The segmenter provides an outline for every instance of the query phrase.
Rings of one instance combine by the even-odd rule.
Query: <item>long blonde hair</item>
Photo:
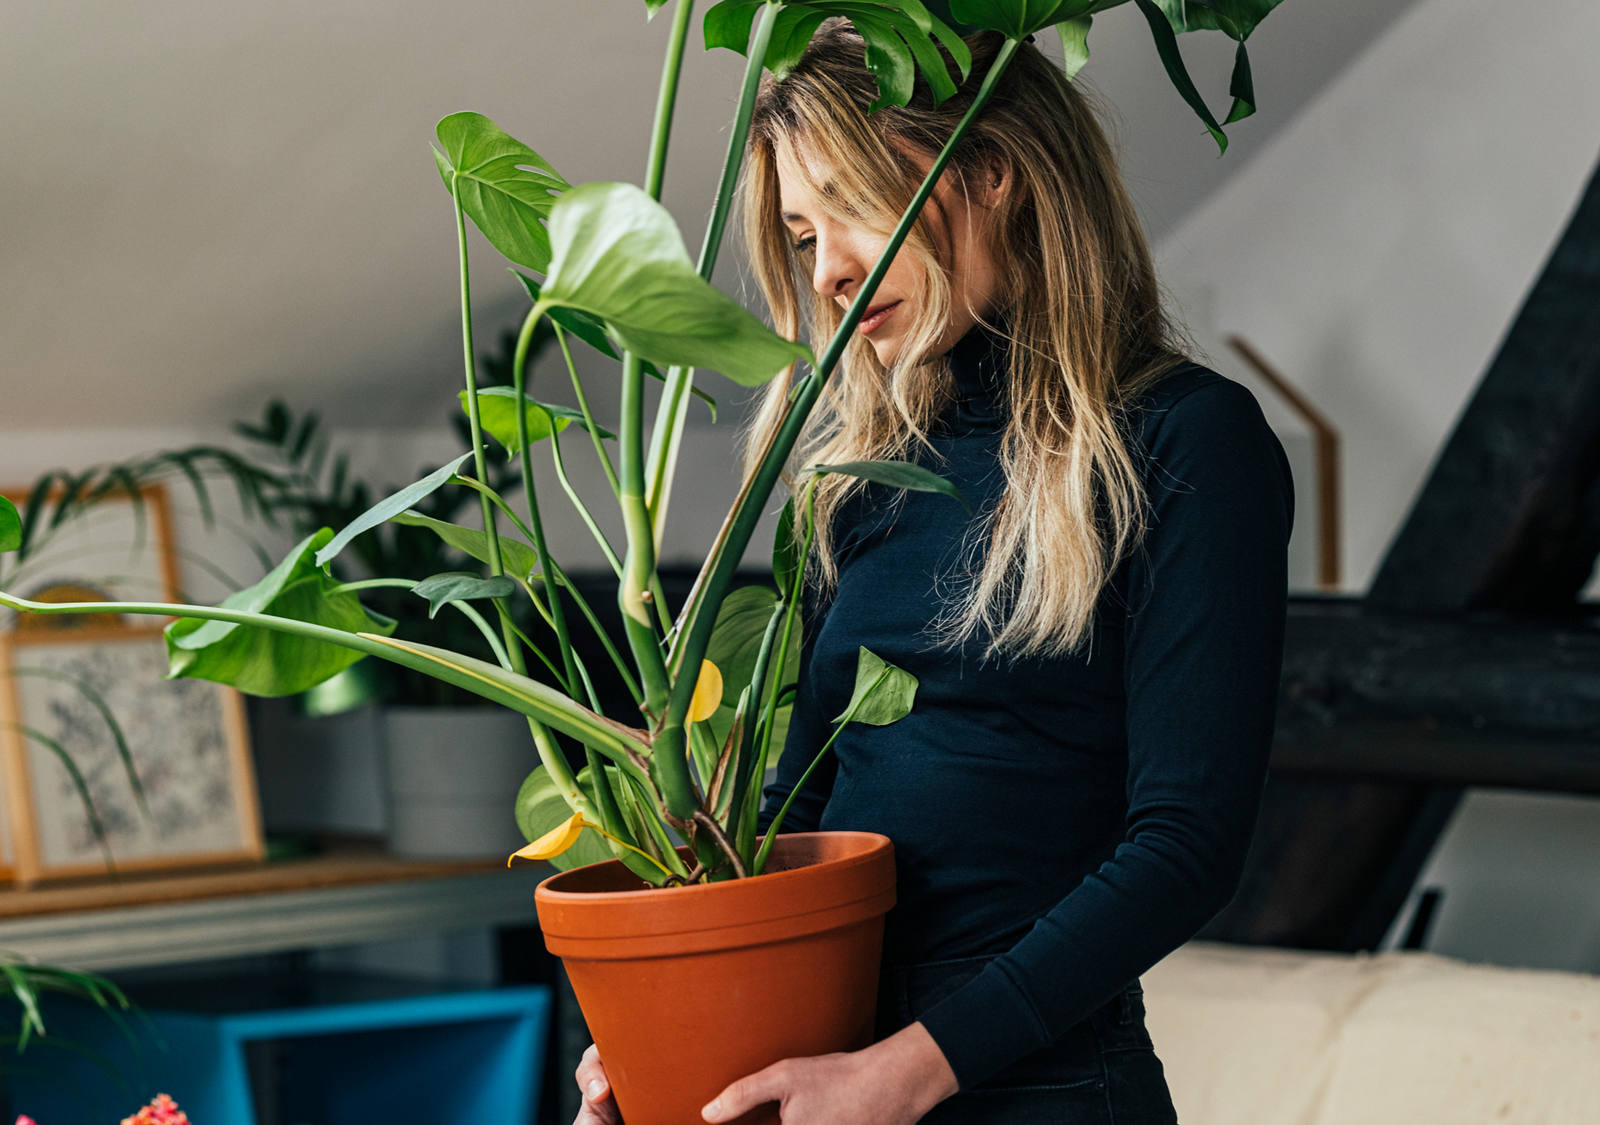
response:
[[[1053,61],[1024,43],[946,168],[953,184],[969,200],[994,158],[1012,170],[1012,188],[990,216],[990,247],[1000,273],[995,305],[1013,342],[1007,384],[1010,412],[1000,447],[1006,487],[969,533],[957,598],[930,627],[940,644],[983,638],[985,654],[1062,656],[1089,642],[1100,589],[1144,534],[1146,497],[1125,430],[1129,404],[1141,390],[1183,361],[1185,338],[1163,311],[1149,249],[1094,110]],[[817,193],[830,217],[889,235],[923,177],[905,146],[935,156],[955,130],[1003,40],[991,31],[967,36],[974,66],[956,95],[935,108],[921,78],[910,105],[865,112],[879,92],[863,61],[863,41],[845,18],[824,22],[796,66],[781,80],[763,75],[737,195],[750,265],[780,333],[797,340],[803,331],[819,352],[843,319],[836,301],[817,293],[780,217],[777,154],[804,151],[834,180],[835,190]],[[795,447],[790,466],[907,458],[954,393],[947,359],[926,360],[953,306],[947,250],[932,235],[929,200],[899,252],[910,255],[920,286],[899,356],[887,370],[865,338],[854,334]],[[829,474],[817,484],[814,580],[826,591],[837,582],[834,517],[863,482]],[[744,436],[747,471],[779,423],[793,377],[792,368],[770,384]]]

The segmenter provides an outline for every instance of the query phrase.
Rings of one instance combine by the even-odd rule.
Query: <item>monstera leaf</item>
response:
[[[454,180],[462,209],[495,248],[510,260],[540,273],[547,268],[551,255],[550,240],[544,224],[559,194],[570,186],[542,156],[507,134],[486,116],[465,112],[449,115],[440,121],[435,131],[444,151],[434,150],[435,160],[447,190]]]
[[[650,361],[713,369],[746,386],[760,386],[796,360],[814,362],[809,348],[773,333],[734,299],[703,280],[689,258],[673,219],[663,206],[633,184],[598,182],[575,187],[563,195],[551,212],[550,231],[554,256],[535,308],[576,308],[600,318],[624,347]]]
[[[363,654],[339,645],[252,625],[184,618],[165,627],[170,678],[188,677],[228,684],[250,695],[279,696],[301,692],[332,677],[361,658]],[[319,568],[314,555],[334,537],[331,529],[323,528],[298,544],[280,564],[255,585],[239,591],[220,603],[221,607],[308,622],[354,633],[392,634],[397,623],[362,606],[356,594],[335,592],[338,583]]]
[[[958,83],[949,74],[949,64],[935,47],[935,39],[947,49],[963,81],[971,71],[971,53],[949,24],[933,15],[920,0],[793,0],[777,14],[763,65],[781,79],[793,68],[820,24],[831,16],[846,16],[866,42],[865,63],[877,80],[881,96],[868,109],[869,113],[889,105],[905,106],[913,95],[916,76],[920,71],[938,104],[954,94]],[[748,51],[753,20],[765,0],[724,0],[706,12],[704,30],[706,49],[724,47],[745,55]]]

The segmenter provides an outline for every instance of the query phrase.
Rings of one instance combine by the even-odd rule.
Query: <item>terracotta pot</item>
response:
[[[536,890],[537,912],[548,950],[562,959],[627,1125],[698,1125],[701,1108],[731,1082],[781,1059],[859,1049],[872,1043],[884,915],[895,901],[893,849],[888,837],[859,831],[780,835],[762,876],[701,886],[651,889],[616,860],[578,868],[547,878]],[[740,1118],[739,1125],[778,1125],[775,1102]]]

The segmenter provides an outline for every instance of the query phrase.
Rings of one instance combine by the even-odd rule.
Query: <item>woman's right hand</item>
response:
[[[592,1043],[585,1051],[575,1072],[575,1077],[583,1097],[583,1104],[573,1125],[622,1125],[622,1121],[596,1046]]]

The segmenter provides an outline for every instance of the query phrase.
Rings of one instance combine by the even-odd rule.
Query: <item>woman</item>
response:
[[[889,458],[916,460],[954,481],[971,507],[830,474],[817,487],[818,540],[793,720],[775,782],[765,790],[765,827],[849,699],[860,645],[918,676],[915,710],[892,727],[848,726],[797,799],[782,830],[861,829],[886,833],[896,845],[899,902],[887,919],[876,1043],[861,1051],[785,1061],[731,1085],[704,1112],[723,1122],[776,1100],[786,1125],[1171,1124],[1176,1118],[1145,1024],[1138,975],[1192,936],[1228,902],[1238,882],[1265,778],[1281,658],[1293,489],[1285,454],[1246,388],[1183,358],[1180,335],[1164,316],[1148,250],[1104,136],[1083,99],[1048,58],[1025,44],[962,145],[875,295],[796,452],[796,466]],[[878,93],[851,26],[832,19],[784,81],[765,80],[752,128],[742,196],[753,269],[783,334],[827,340],[839,323],[932,160],[965,111],[1001,41],[990,32],[972,36],[973,74],[955,99],[864,113]],[[593,1047],[576,1072],[586,1097],[578,1125],[618,1120]],[[788,385],[776,382],[747,436],[753,452],[777,423]]]

